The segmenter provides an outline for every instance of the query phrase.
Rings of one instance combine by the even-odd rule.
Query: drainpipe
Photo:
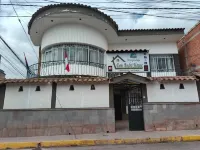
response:
[[[41,45],[39,48],[39,54],[38,67],[38,77],[40,77],[41,69]]]

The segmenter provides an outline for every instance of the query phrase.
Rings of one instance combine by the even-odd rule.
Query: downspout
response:
[[[41,54],[42,56],[41,49],[41,45],[39,48],[39,54],[38,67],[38,77],[40,77],[41,71]]]

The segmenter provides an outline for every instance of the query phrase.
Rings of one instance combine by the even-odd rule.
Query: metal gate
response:
[[[131,131],[144,130],[144,126],[143,111],[143,101],[142,90],[141,85],[134,85],[133,87],[129,88],[129,90],[127,92],[128,111],[129,119],[129,130]]]

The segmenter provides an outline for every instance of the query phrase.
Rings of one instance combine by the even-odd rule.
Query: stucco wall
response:
[[[95,86],[95,90],[91,90],[91,85],[89,84],[78,85],[74,84],[74,91],[69,91],[70,85],[58,84],[57,87],[57,93],[56,108],[71,108],[96,107],[109,107],[109,84],[96,84]]]
[[[199,101],[197,89],[196,82],[194,81],[186,81],[188,82],[173,82],[163,83],[165,87],[165,89],[160,89],[160,83],[156,82],[152,82],[147,84],[147,88],[148,102],[197,102]],[[185,89],[179,89],[179,87],[180,83],[183,83]]]
[[[12,84],[8,84],[7,83],[6,88],[4,103],[4,109],[16,109],[35,108],[51,108],[51,102],[52,88],[51,84],[44,85],[40,85],[40,87],[41,91],[35,91],[37,85],[32,85],[34,84],[28,85],[20,85]],[[23,86],[23,91],[21,92],[18,91],[20,86]]]
[[[49,110],[45,109],[29,110],[1,110],[0,113],[1,122],[0,129],[0,137],[20,137],[27,136],[25,137],[36,136],[44,136],[59,135],[80,134],[84,134],[104,132],[115,132],[115,122],[114,109],[110,108],[102,108],[100,109],[57,109]]]
[[[129,49],[145,49],[149,50],[149,53],[152,54],[178,54],[178,50],[176,44],[176,42],[162,42],[150,43],[144,42],[146,43],[129,43],[123,44],[125,43],[113,44],[109,44],[109,45],[108,49],[110,50],[115,49],[113,50]],[[152,37],[153,39],[153,36]]]
[[[47,46],[54,44],[61,43],[77,43],[90,44],[104,49],[107,50],[108,46],[106,38],[100,32],[93,28],[85,25],[77,24],[60,24],[62,25],[57,25],[49,29],[45,32],[43,36],[41,45],[42,49]]]
[[[200,103],[145,103],[144,106],[144,116],[145,130],[148,131],[157,131],[176,130],[187,130],[200,129]]]

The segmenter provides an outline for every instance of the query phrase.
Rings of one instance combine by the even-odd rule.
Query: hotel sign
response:
[[[150,68],[149,67],[149,55],[148,53],[144,53],[131,52],[127,53],[107,53],[107,58],[108,72],[149,72]]]

